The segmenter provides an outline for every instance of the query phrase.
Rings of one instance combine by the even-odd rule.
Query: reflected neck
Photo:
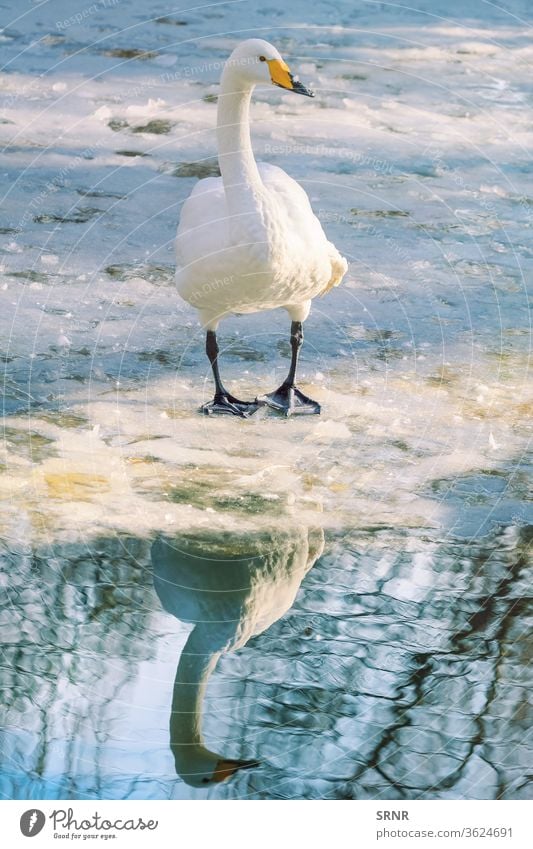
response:
[[[198,624],[190,634],[179,660],[174,684],[170,726],[170,740],[173,753],[177,758],[180,754],[187,755],[194,746],[203,748],[203,740],[201,732],[202,704],[209,678],[214,670],[221,654],[219,649],[212,651],[208,648],[208,628]],[[181,747],[186,747],[185,752]]]

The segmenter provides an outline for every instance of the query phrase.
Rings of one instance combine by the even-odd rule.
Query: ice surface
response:
[[[187,4],[92,4],[79,21],[67,0],[21,9],[10,0],[3,7],[0,131],[4,145],[0,272],[4,434],[0,457],[3,611],[5,711],[1,794],[18,798],[192,797],[233,798],[529,798],[527,606],[530,590],[531,467],[527,459],[533,402],[529,368],[532,213],[530,4],[415,0],[407,6],[323,0],[317,3],[226,3],[193,9]],[[203,418],[196,412],[213,390],[195,312],[177,299],[173,284],[173,241],[181,206],[198,178],[216,173],[215,118],[220,65],[239,38],[261,31],[317,93],[314,101],[261,87],[253,104],[253,140],[258,157],[283,167],[303,184],[328,234],[351,264],[345,284],[312,307],[302,356],[301,384],[323,407],[322,419],[282,420],[262,410],[248,421]],[[293,609],[239,652],[225,655],[212,679],[205,714],[206,736],[229,756],[258,756],[264,766],[210,791],[193,791],[175,777],[167,736],[172,680],[188,628],[160,610],[151,582],[149,547],[155,535],[258,533],[279,524],[307,527],[319,523],[326,533],[326,554],[304,579]],[[279,312],[226,320],[220,330],[222,372],[235,393],[252,398],[277,386],[288,368],[288,319]]]

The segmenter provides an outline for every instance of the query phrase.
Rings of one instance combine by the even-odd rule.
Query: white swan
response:
[[[304,576],[321,554],[324,546],[324,536],[321,528],[293,527],[284,530],[276,529],[256,534],[234,534],[194,536],[158,540],[151,546],[155,588],[164,608],[179,619],[194,624],[178,663],[173,692],[170,726],[170,741],[177,772],[191,786],[204,786],[227,779],[240,769],[258,766],[258,761],[228,760],[207,749],[204,744],[201,731],[202,704],[208,680],[222,653],[241,648],[253,636],[263,632],[291,607]]]
[[[261,402],[287,415],[294,413],[321,413],[319,404],[303,395],[294,383],[299,349],[303,340],[302,324],[308,316],[312,299],[340,283],[347,269],[347,262],[327,239],[303,189],[279,167],[255,162],[250,140],[249,113],[251,94],[256,84],[272,83],[297,94],[314,95],[292,75],[275,47],[263,40],[251,39],[243,42],[234,50],[223,71],[218,102],[217,135],[221,178],[207,178],[198,182],[182,208],[176,243],[178,266],[176,284],[181,297],[199,310],[201,322],[207,331],[206,352],[212,366],[215,383],[215,399],[201,408],[206,414],[227,413],[242,416],[251,415]],[[224,388],[219,374],[216,332],[219,321],[229,314],[257,312],[284,306],[290,315],[292,360],[288,376],[278,389],[253,402],[241,402]]]

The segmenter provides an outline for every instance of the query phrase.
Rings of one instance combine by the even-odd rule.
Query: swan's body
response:
[[[176,242],[178,268],[176,282],[180,296],[199,310],[200,318],[208,333],[207,353],[213,366],[216,385],[215,402],[203,408],[205,412],[228,412],[240,415],[250,414],[246,403],[231,398],[222,385],[215,365],[218,352],[215,334],[219,321],[231,313],[250,313],[285,306],[293,323],[291,338],[295,363],[303,335],[300,326],[308,316],[312,299],[340,283],[347,269],[346,261],[327,238],[303,188],[276,165],[256,163],[250,142],[249,113],[252,90],[257,83],[270,82],[303,94],[312,94],[293,77],[276,49],[265,41],[254,39],[244,42],[234,51],[223,71],[218,106],[217,135],[221,177],[200,180],[183,206]],[[320,407],[295,389],[294,374],[289,389],[295,390],[282,412],[320,412]],[[280,388],[279,392],[264,397],[264,403],[281,410]]]
[[[233,210],[225,193],[223,178],[206,178],[198,183],[183,207],[177,239],[177,249],[182,268],[177,274],[177,286],[182,297],[199,309],[203,326],[214,330],[222,318],[231,313],[249,313],[281,307],[285,307],[293,321],[304,321],[308,316],[312,299],[340,283],[347,264],[326,237],[319,221],[313,213],[307,195],[300,185],[277,166],[261,163],[257,167],[260,182],[254,188],[253,202],[247,211]]]
[[[189,783],[198,786],[229,777],[239,768],[256,765],[255,761],[227,761],[204,746],[201,730],[202,703],[208,680],[223,653],[241,648],[253,636],[263,632],[291,607],[304,576],[322,553],[324,543],[323,530],[309,530],[303,526],[254,535],[227,534],[221,538],[206,535],[203,539],[185,538],[156,541],[152,548],[155,587],[164,608],[179,619],[194,625],[179,660],[174,687],[170,728],[171,745],[178,773]]]

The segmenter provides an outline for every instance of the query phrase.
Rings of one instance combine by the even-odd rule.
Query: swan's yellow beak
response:
[[[314,93],[300,82],[298,78],[294,77],[286,63],[281,59],[273,59],[268,61],[269,68],[272,82],[276,85],[290,91],[312,97],[314,97]]]
[[[229,778],[239,770],[253,768],[260,765],[258,761],[231,760],[219,759],[217,762],[213,776],[213,781],[220,782]]]

